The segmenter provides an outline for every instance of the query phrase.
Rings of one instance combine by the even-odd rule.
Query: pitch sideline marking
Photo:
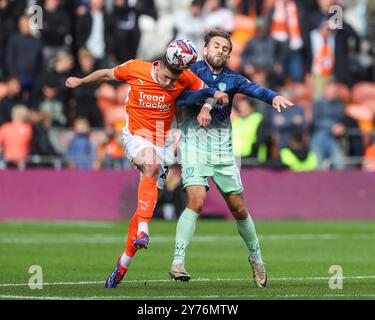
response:
[[[98,233],[89,235],[85,235],[73,233],[65,234],[63,238],[59,238],[54,235],[49,234],[27,235],[22,236],[12,233],[0,236],[0,243],[7,244],[34,244],[45,243],[47,238],[48,243],[53,244],[76,243],[88,244],[105,243],[116,243],[119,241],[123,241],[124,236],[116,235],[110,235]],[[335,233],[324,233],[320,234],[260,234],[258,238],[262,241],[273,241],[316,240],[336,240],[345,239],[360,240],[373,239],[375,235],[366,233],[364,234],[353,234],[351,235]],[[215,242],[220,240],[231,241],[238,241],[238,235],[198,235],[194,237],[194,242]],[[156,235],[150,238],[152,242],[159,243],[174,241],[175,238],[171,236],[160,236]]]
[[[71,285],[81,285],[100,284],[104,284],[104,280],[100,281],[87,281],[55,282],[48,282],[42,284],[48,286]],[[295,281],[318,280],[329,280],[329,277],[281,277],[279,278],[269,278],[269,281]],[[204,278],[198,278],[190,280],[192,282],[209,282],[240,281],[247,281],[251,278],[233,278],[235,279],[221,278],[212,279]],[[174,282],[170,279],[145,279],[143,280],[127,280],[126,283],[143,283],[148,282],[152,283],[167,282]],[[340,277],[340,279],[357,279],[361,280],[366,279],[375,279],[375,275],[370,275],[368,276],[352,276]],[[7,287],[28,286],[30,283],[1,283],[0,287]]]

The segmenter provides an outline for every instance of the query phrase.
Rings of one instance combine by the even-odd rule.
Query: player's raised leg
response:
[[[243,192],[238,194],[222,194],[232,214],[236,220],[237,228],[240,235],[243,239],[247,246],[249,250],[249,261],[253,271],[254,282],[257,287],[261,288],[266,287],[267,283],[267,276],[264,264],[262,259],[260,247],[254,223],[247,209],[246,208],[243,196]]]
[[[138,249],[145,248],[147,249],[149,241],[149,230],[148,226],[151,220],[156,203],[158,194],[157,185],[157,178],[159,173],[160,165],[155,152],[152,148],[144,148],[134,157],[133,162],[143,174],[140,180],[138,191],[138,203],[137,208],[129,224],[128,235],[125,250],[119,257],[113,272],[107,277],[105,285],[106,288],[115,288],[121,281],[125,275],[134,256]]]
[[[185,257],[188,246],[195,232],[197,219],[202,210],[206,194],[206,187],[201,185],[194,185],[186,188],[187,198],[187,206],[179,218],[176,229],[176,235],[174,255],[173,261],[169,273],[172,279],[183,281],[189,281],[191,277],[185,269]]]

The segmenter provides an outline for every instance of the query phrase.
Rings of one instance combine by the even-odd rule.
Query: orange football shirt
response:
[[[165,89],[160,86],[157,81],[154,72],[154,63],[134,59],[127,62],[114,68],[114,75],[116,79],[124,81],[130,85],[130,90],[125,105],[128,117],[127,122],[127,126],[132,134],[141,136],[159,146],[164,144],[167,134],[171,127],[176,108],[175,100],[185,89],[196,90],[202,89],[205,86],[202,80],[189,70],[184,70],[176,81],[174,85],[173,89]]]

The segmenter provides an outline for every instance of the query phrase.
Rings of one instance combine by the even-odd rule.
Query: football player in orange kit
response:
[[[71,77],[66,80],[66,87],[75,88],[81,85],[108,80],[122,80],[129,84],[131,88],[125,103],[127,115],[125,127],[123,131],[123,142],[126,155],[141,172],[141,177],[138,189],[138,206],[130,222],[125,250],[120,256],[114,270],[105,282],[105,288],[114,288],[121,282],[127,271],[131,261],[138,249],[147,248],[149,240],[148,226],[151,220],[158,196],[158,188],[162,190],[168,165],[174,161],[174,154],[172,148],[166,143],[176,109],[175,99],[185,90],[192,90],[192,98],[194,92],[202,94],[196,96],[197,102],[210,97],[215,99],[215,101],[206,100],[197,118],[200,125],[205,127],[211,121],[210,112],[214,103],[228,104],[228,95],[213,88],[205,88],[204,82],[188,69],[181,70],[173,68],[164,55],[161,61],[147,62],[135,59],[127,62],[112,69],[103,69],[95,71],[83,79]]]

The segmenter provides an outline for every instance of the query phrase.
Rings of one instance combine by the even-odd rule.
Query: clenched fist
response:
[[[73,77],[69,77],[66,81],[65,85],[67,86],[65,87],[71,88],[75,88],[81,85],[82,84],[82,80],[79,78]]]
[[[217,101],[217,103],[221,104],[225,106],[228,105],[229,101],[229,98],[227,94],[223,92],[219,91],[216,91],[214,97]]]

